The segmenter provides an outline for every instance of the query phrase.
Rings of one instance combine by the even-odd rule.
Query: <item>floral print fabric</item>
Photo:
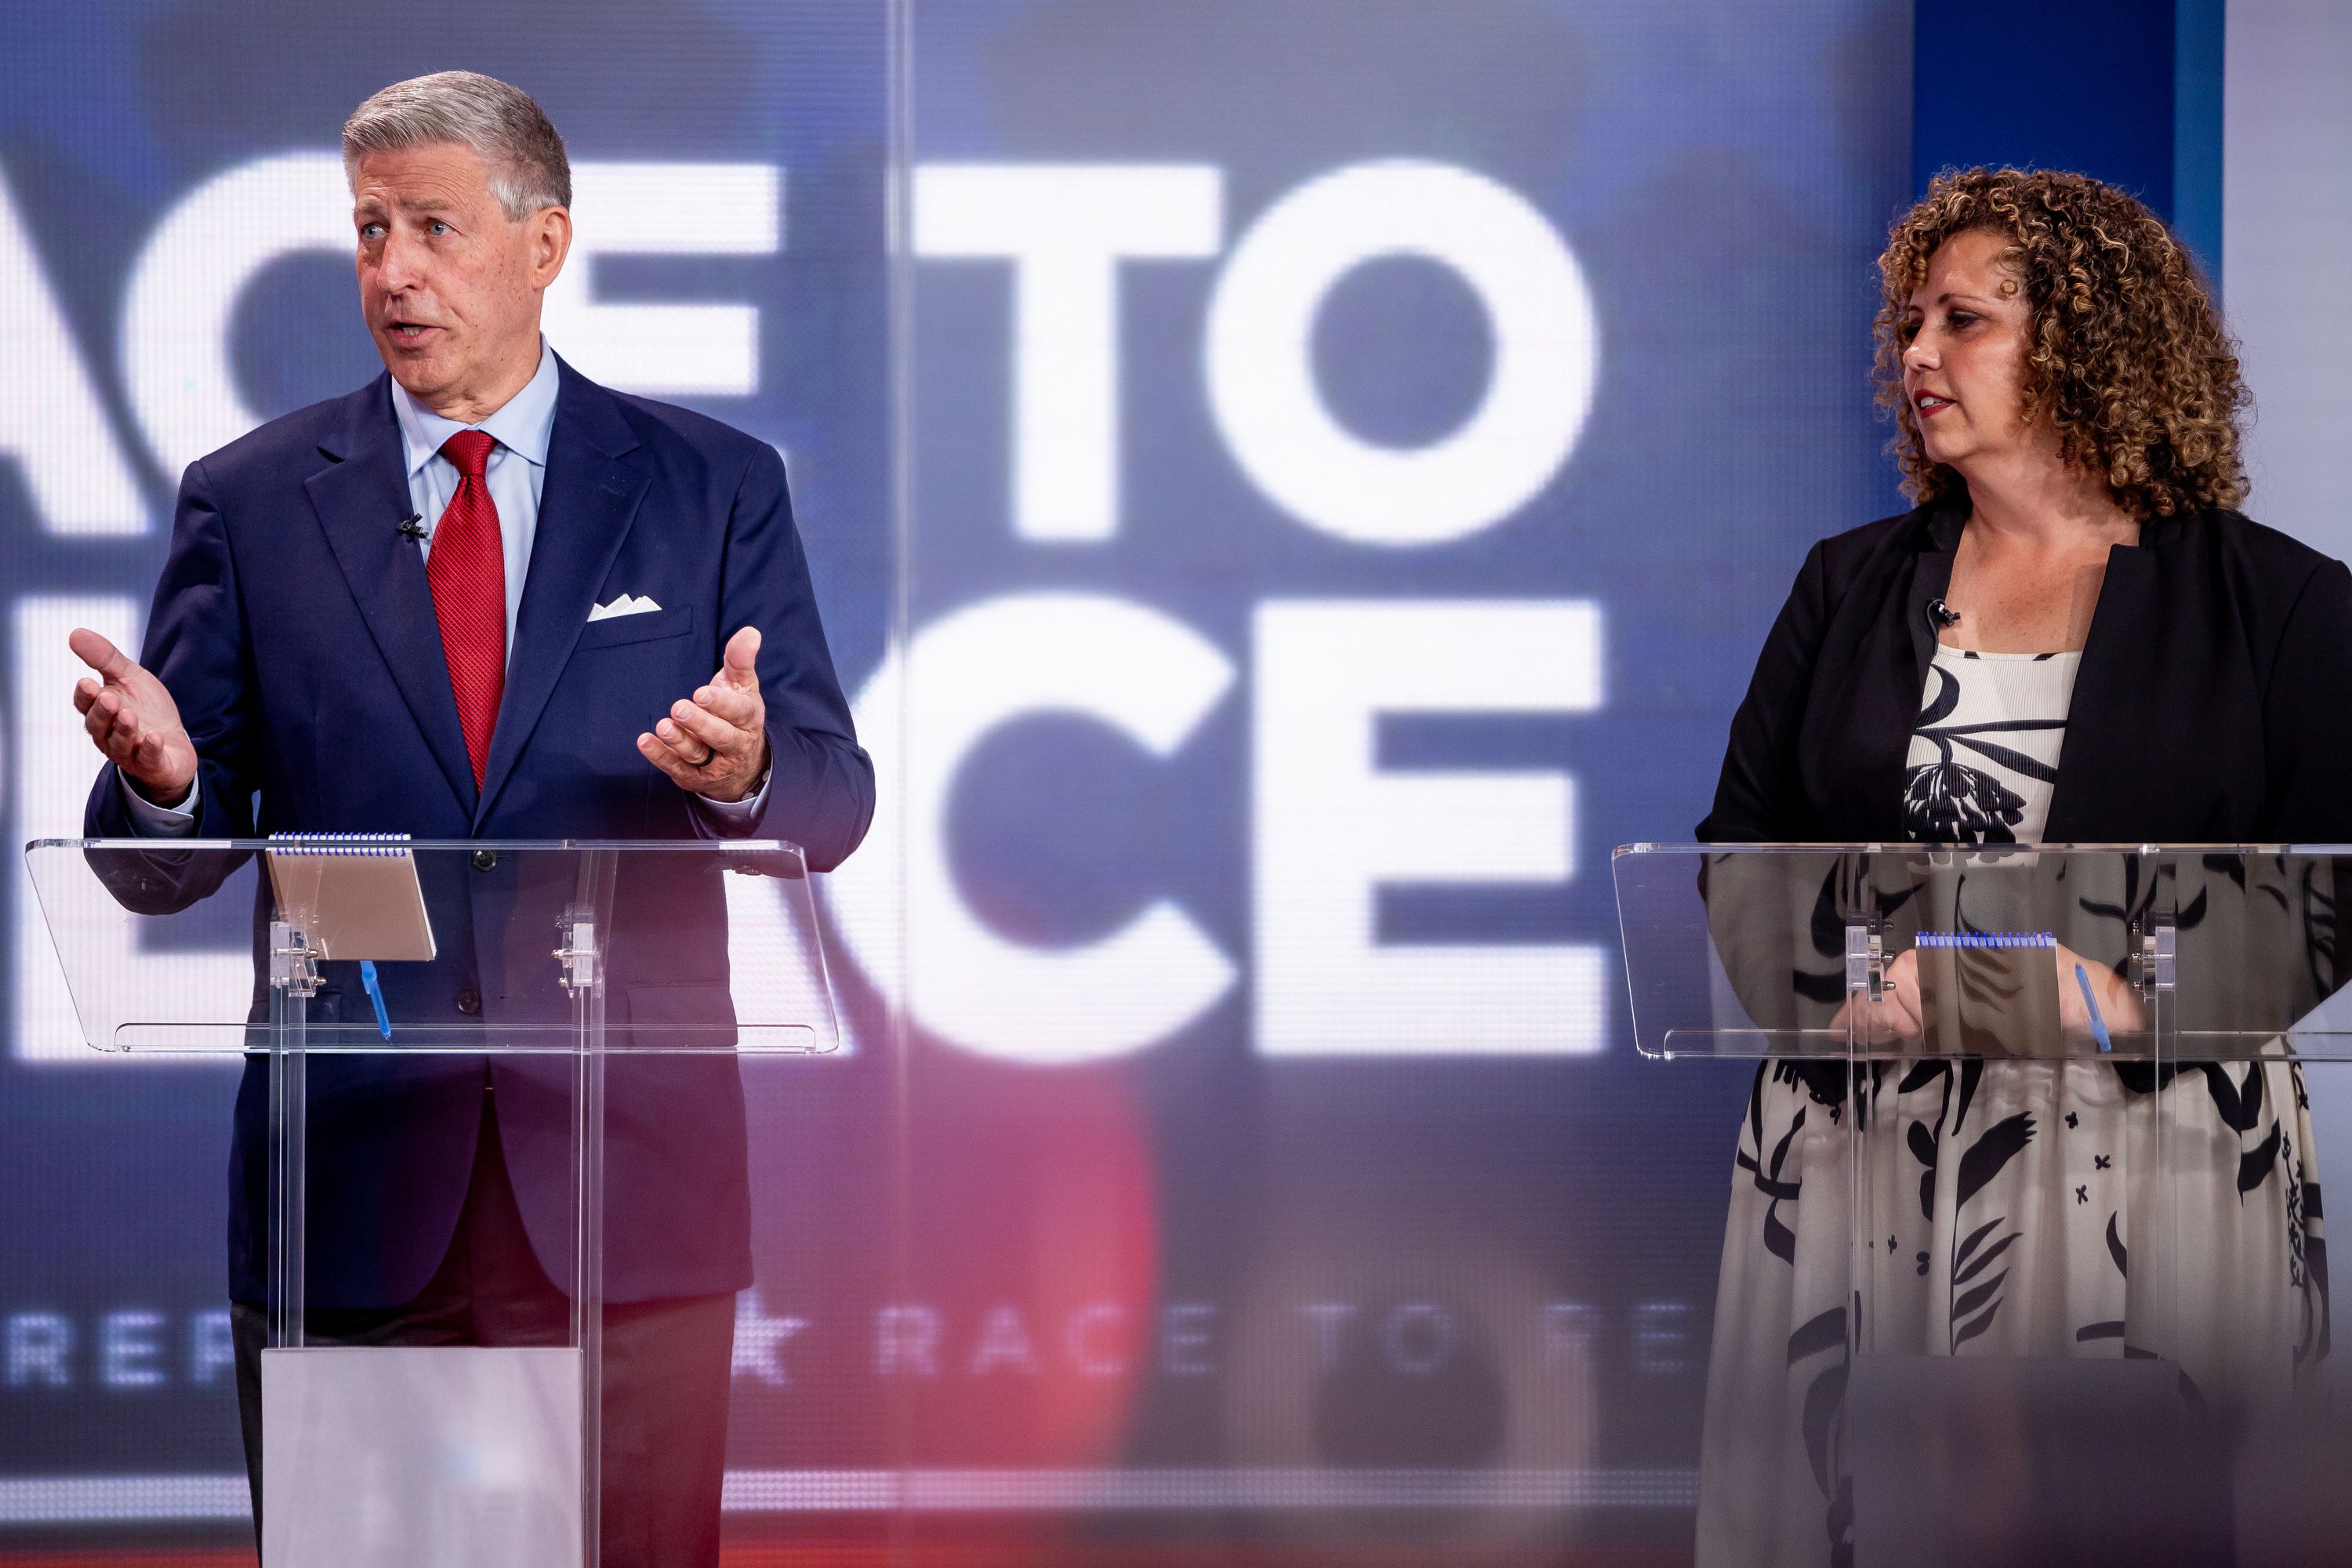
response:
[[[2030,842],[2039,836],[2053,792],[2080,653],[1990,655],[1939,647],[1929,672],[1927,693],[1906,762],[1905,834],[1916,843],[1994,843]]]

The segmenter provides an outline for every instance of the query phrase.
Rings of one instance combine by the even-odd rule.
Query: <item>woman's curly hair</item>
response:
[[[2234,506],[2245,494],[2239,422],[2250,404],[2234,350],[2191,257],[2158,218],[2133,196],[2111,185],[2071,173],[1979,168],[1939,174],[1922,200],[1894,226],[1879,262],[1884,297],[1875,321],[1877,397],[1900,426],[1888,447],[1905,474],[1904,489],[1917,503],[1965,494],[1961,476],[1927,458],[1901,380],[1906,312],[1937,248],[1960,234],[1981,230],[2001,237],[2028,306],[2029,356],[2023,415],[2030,421],[2046,411],[2060,436],[2062,458],[2105,478],[2118,505],[2139,520]]]

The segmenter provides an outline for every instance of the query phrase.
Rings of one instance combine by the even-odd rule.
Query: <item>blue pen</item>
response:
[[[373,1005],[378,1027],[383,1037],[388,1041],[392,1035],[387,1010],[373,962],[362,960],[360,963],[360,973],[362,985]]]
[[[2074,967],[2074,973],[2088,1011],[2091,1029],[2102,1053],[2112,1052],[2112,1040],[2096,1003],[2084,965],[2079,963]]]

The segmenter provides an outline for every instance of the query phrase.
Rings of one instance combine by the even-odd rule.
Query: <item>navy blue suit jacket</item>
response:
[[[271,422],[188,468],[141,658],[175,698],[201,763],[199,837],[331,831],[404,832],[420,838],[688,838],[711,836],[689,796],[637,754],[634,738],[716,671],[729,634],[754,625],[773,766],[757,835],[797,841],[824,870],[857,845],[873,812],[873,779],[830,661],[776,451],[703,416],[602,388],[563,364],[536,533],[484,784],[475,788],[419,550],[396,531],[412,509],[388,379]],[[316,1307],[392,1307],[415,1297],[446,1254],[466,1194],[481,1118],[486,1067],[479,1057],[314,1058],[310,1074],[308,1300]],[[730,1058],[614,1058],[608,1074],[606,1292],[622,1302],[731,1290],[751,1280],[741,1086]],[[547,953],[562,894],[532,884],[531,858],[509,854],[488,868],[455,862],[425,868],[439,956],[380,970],[395,1027],[535,1018],[562,1007]],[[608,986],[611,1022],[731,1026],[722,875],[701,856],[625,864],[616,889]],[[503,1151],[533,1246],[559,1285],[571,1279],[571,1072],[560,1057],[489,1064]],[[231,1292],[237,1300],[263,1300],[267,1261],[267,1061],[249,1058],[237,1100],[232,1169]],[[329,964],[311,1016],[324,1022],[372,1016],[350,966]],[[116,770],[104,768],[90,796],[85,831],[119,837],[134,831]],[[173,908],[210,890],[185,883],[116,892],[136,907]],[[625,594],[651,596],[659,610],[588,623],[590,608]],[[266,1016],[266,979],[257,974],[255,1017]]]

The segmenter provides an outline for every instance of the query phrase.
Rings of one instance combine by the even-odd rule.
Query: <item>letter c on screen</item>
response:
[[[967,606],[925,626],[876,671],[855,703],[858,734],[875,760],[882,803],[864,846],[827,879],[829,898],[846,942],[865,973],[922,1028],[985,1057],[1042,1064],[1073,1063],[1123,1054],[1173,1034],[1217,1002],[1235,981],[1235,963],[1174,903],[1155,900],[1116,931],[1088,943],[1044,949],[1010,941],[981,921],[956,888],[949,853],[947,812],[959,767],[988,733],[1013,718],[1069,712],[1109,725],[1156,756],[1171,755],[1223,698],[1236,676],[1230,659],[1198,634],[1160,612],[1110,596],[1049,593],[1003,596]]]

